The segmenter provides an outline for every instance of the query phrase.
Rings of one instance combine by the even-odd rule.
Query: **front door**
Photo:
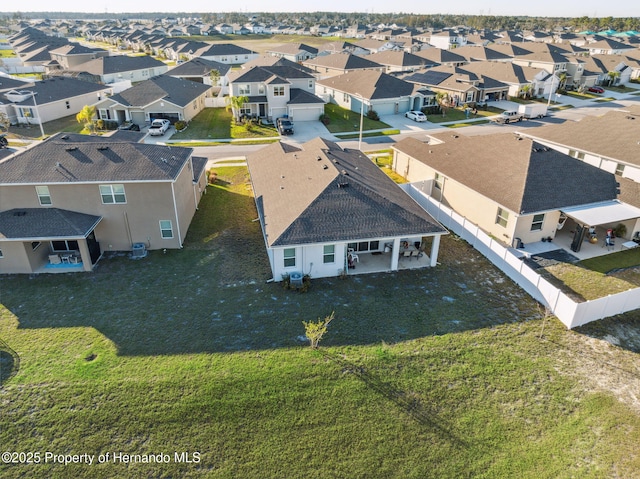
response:
[[[266,112],[265,105],[264,103],[260,103],[259,106],[259,117],[262,118],[266,116]]]

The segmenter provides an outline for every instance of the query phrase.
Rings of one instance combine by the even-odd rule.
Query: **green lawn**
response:
[[[3,58],[12,58],[16,57],[15,51],[10,49],[0,49],[0,59]]]
[[[262,125],[254,125],[249,132],[244,126],[238,125],[232,125],[233,114],[224,108],[206,108],[189,123],[188,128],[180,132],[175,133],[171,138],[172,141],[188,140],[225,139],[239,139],[264,138],[277,137],[278,133],[274,127]]]
[[[329,103],[325,105],[325,114],[329,116],[331,122],[325,127],[332,133],[339,133],[358,132],[360,128],[360,114],[340,107],[334,104]],[[363,131],[372,130],[379,130],[391,128],[388,124],[380,121],[375,121],[368,118],[364,115],[363,120]]]
[[[456,121],[471,120],[475,118],[480,118],[489,116],[493,116],[502,112],[502,109],[495,107],[488,107],[485,109],[478,109],[476,115],[470,114],[468,117],[463,109],[451,108],[445,108],[444,113],[427,114],[428,121],[432,123],[439,123]]]
[[[43,128],[46,135],[52,135],[58,132],[80,133],[83,129],[83,125],[77,122],[75,115],[71,115],[57,120],[43,123]],[[28,127],[26,126],[11,126],[9,129],[9,138],[22,139],[20,138],[31,139],[36,139],[41,138],[41,131],[38,124],[33,124]]]
[[[362,136],[363,138],[372,137],[395,135],[400,134],[400,130],[396,129],[387,129],[389,130],[384,130],[373,132],[363,132]],[[355,139],[360,137],[360,133],[350,133],[346,134],[335,134],[341,139]]]
[[[48,463],[2,466],[2,477],[106,477],[309,478],[396,478],[457,477],[504,478],[635,477],[639,469],[640,414],[618,389],[620,383],[636,394],[637,358],[632,341],[626,350],[597,339],[640,324],[640,311],[570,333],[555,319],[543,321],[536,303],[466,243],[451,235],[442,238],[438,268],[314,281],[308,294],[287,291],[269,280],[268,263],[245,168],[220,167],[216,184],[207,188],[182,250],[152,251],[146,259],[134,261],[121,254],[101,261],[93,273],[0,277],[0,364],[2,368],[0,439],[4,451],[111,454],[108,463],[88,465]],[[313,320],[333,312],[337,314],[319,351],[310,350],[299,338],[303,333],[302,320]],[[169,454],[169,464],[113,463],[113,454]],[[176,463],[174,452],[200,453],[198,463]],[[17,374],[7,374],[19,357]]]

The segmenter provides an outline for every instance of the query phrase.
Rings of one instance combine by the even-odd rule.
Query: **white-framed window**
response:
[[[274,89],[274,96],[284,96],[285,94],[285,87],[283,86],[275,86]]]
[[[0,248],[0,258],[3,258],[4,256],[2,251]]]
[[[336,262],[335,261],[335,245],[324,245],[323,248],[323,263],[327,264]]]
[[[258,94],[260,95],[264,95],[265,93],[265,85],[261,83],[258,86]]]
[[[102,119],[110,119],[110,110],[106,109],[100,109],[99,112],[99,118]]]
[[[51,197],[50,195],[48,186],[37,186],[35,187],[39,202],[40,205],[43,206],[51,205],[52,203]]]
[[[65,103],[66,109],[70,109],[70,103],[69,101],[65,101]]]
[[[308,87],[309,89],[313,89],[314,87],[314,81],[313,79],[309,79],[308,82]]]
[[[296,265],[296,252],[295,248],[285,248],[283,252],[284,263],[284,267],[295,267]]]
[[[100,192],[102,199],[102,204],[119,204],[126,203],[126,198],[125,194],[124,185],[120,184],[114,184],[112,185],[99,185]]]
[[[625,165],[620,163],[618,163],[616,167],[615,174],[615,175],[622,176],[624,172],[625,168]]]
[[[35,241],[31,242],[32,251],[35,251],[40,247],[41,243],[40,241]]]
[[[172,239],[173,237],[173,233],[172,224],[171,220],[161,220],[160,219],[159,224],[162,239]]]
[[[20,109],[22,113],[22,117],[30,118],[34,118],[33,109],[26,107],[25,107],[20,108]]]
[[[505,210],[498,206],[496,220],[495,222],[503,227],[507,226],[509,216],[508,211]]]
[[[350,97],[347,93],[343,93],[343,101],[346,103],[350,102]]]
[[[543,214],[537,214],[533,216],[533,218],[531,226],[531,231],[537,231],[542,230],[545,215]]]
[[[249,84],[240,84],[238,87],[238,92],[240,96],[246,95],[250,95],[251,93],[251,85]]]

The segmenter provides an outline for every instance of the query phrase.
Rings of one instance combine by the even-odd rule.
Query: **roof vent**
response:
[[[66,151],[74,151],[78,149],[78,147],[76,146],[73,146],[65,148]]]
[[[65,135],[61,136],[61,139],[64,140],[68,140],[69,138],[69,136],[68,135]]]
[[[104,151],[109,149],[109,147],[105,145],[103,145],[96,148],[100,151]]]
[[[326,165],[323,165],[323,169],[326,170],[329,168],[328,165],[324,164]]]
[[[26,215],[26,211],[15,211],[13,214],[13,216],[19,216],[17,217],[24,216]]]
[[[319,156],[317,156],[317,161],[321,161],[323,159]]]
[[[341,169],[341,174],[345,176],[348,176],[349,175],[347,171],[343,169],[342,171]]]

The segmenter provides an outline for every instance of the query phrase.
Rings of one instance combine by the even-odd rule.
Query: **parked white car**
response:
[[[169,120],[163,119],[155,119],[151,124],[149,128],[149,134],[152,136],[160,136],[165,134],[171,125]]]
[[[405,117],[417,122],[424,122],[428,121],[426,116],[423,112],[419,111],[409,111],[405,113]]]

